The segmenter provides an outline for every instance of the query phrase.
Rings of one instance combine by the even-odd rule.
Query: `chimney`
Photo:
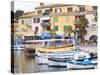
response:
[[[40,6],[43,6],[44,4],[45,3],[40,3]]]

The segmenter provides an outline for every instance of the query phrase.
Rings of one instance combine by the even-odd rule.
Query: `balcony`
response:
[[[45,12],[44,11],[43,16],[47,16],[51,14],[46,12]]]
[[[47,16],[50,15],[51,11],[52,13],[52,9],[46,9],[44,13],[43,12],[43,16]]]
[[[52,24],[49,22],[41,22],[41,25],[44,26],[50,26]]]

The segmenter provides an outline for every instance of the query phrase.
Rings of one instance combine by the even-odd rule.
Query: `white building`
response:
[[[94,38],[96,41],[97,39],[97,22],[94,20],[96,15],[97,14],[91,13],[90,14],[86,14],[85,16],[89,23],[88,24],[87,30],[87,34],[84,36],[85,40],[90,40]]]

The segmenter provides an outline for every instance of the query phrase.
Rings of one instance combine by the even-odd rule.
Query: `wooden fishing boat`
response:
[[[67,68],[70,69],[89,69],[96,68],[97,62],[92,62],[94,61],[86,59],[82,61],[74,61],[76,60],[72,61],[68,61],[67,64]]]

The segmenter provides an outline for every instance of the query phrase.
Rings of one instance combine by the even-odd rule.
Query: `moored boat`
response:
[[[48,62],[48,58],[44,52],[42,52],[38,51],[37,54],[37,63],[40,65],[45,65],[46,64],[47,66]]]
[[[37,64],[40,65],[48,65],[48,59],[45,55],[45,57],[41,56],[37,56]]]
[[[72,61],[68,61],[67,64],[67,68],[70,69],[91,69],[96,68],[96,62],[93,63],[92,60],[86,59],[82,61],[74,61],[76,60]]]
[[[62,59],[57,58],[59,59],[55,58],[57,59],[49,59],[48,66],[53,67],[67,67],[67,62],[66,64],[67,60],[65,59],[60,58]]]

